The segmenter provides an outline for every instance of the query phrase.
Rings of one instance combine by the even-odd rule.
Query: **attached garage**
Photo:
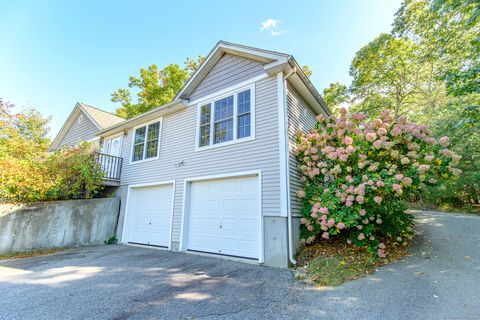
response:
[[[124,229],[125,238],[124,242],[135,244],[142,244],[169,248],[170,244],[173,204],[173,195],[174,185],[173,182],[159,185],[141,186],[130,186],[128,195],[126,219]]]
[[[261,219],[259,174],[252,175],[187,181],[187,205],[184,229],[187,233],[186,238],[186,249],[192,251],[212,253],[257,260],[261,260],[261,231],[262,223]]]

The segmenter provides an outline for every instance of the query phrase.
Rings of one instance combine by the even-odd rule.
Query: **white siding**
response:
[[[62,140],[59,144],[59,148],[66,145],[75,145],[82,141],[87,141],[95,137],[95,134],[100,130],[96,126],[83,111],[80,111],[79,115],[75,118],[73,123],[67,132]],[[83,115],[83,120],[81,124],[78,123],[78,118]]]
[[[264,73],[263,63],[241,57],[228,54],[225,54],[215,65],[207,75],[194,90],[190,96],[191,101],[202,97],[244,81]]]
[[[287,108],[288,120],[289,152],[290,187],[291,191],[290,197],[291,201],[291,212],[294,217],[300,215],[301,205],[295,192],[303,187],[297,167],[298,163],[294,154],[296,147],[297,137],[296,133],[300,129],[306,132],[315,127],[316,123],[315,117],[316,117],[315,113],[293,88],[290,84],[287,89]]]
[[[159,159],[130,165],[132,132],[131,128],[124,140],[122,154],[124,158],[124,163],[121,180],[122,185],[156,182],[175,179],[176,185],[172,234],[172,241],[179,241],[183,201],[184,178],[252,170],[262,170],[262,209],[264,215],[276,216],[280,215],[280,198],[279,151],[278,142],[277,87],[275,78],[267,78],[257,82],[255,86],[256,116],[255,140],[199,151],[195,151],[197,114],[196,106],[189,107],[185,110],[166,116],[163,120]],[[174,164],[185,160],[185,166],[176,168]]]

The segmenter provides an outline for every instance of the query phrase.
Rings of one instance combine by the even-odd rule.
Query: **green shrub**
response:
[[[27,202],[92,198],[98,195],[103,188],[102,181],[103,174],[100,167],[93,157],[94,150],[90,144],[84,143],[77,147],[64,148],[52,154],[44,154],[44,158],[38,157],[31,159],[18,159],[10,157],[0,159],[0,202]]]
[[[363,114],[347,114],[347,110],[341,109],[339,119],[331,118],[326,122],[321,115],[317,117],[317,127],[306,134],[299,131],[297,156],[302,180],[305,184],[304,190],[298,190],[297,195],[303,199],[302,237],[305,242],[310,243],[317,237],[327,238],[343,233],[348,234],[348,242],[360,246],[367,246],[370,253],[383,257],[386,249],[383,240],[389,238],[394,242],[403,243],[413,235],[413,217],[406,212],[406,200],[421,193],[428,186],[437,185],[439,181],[446,180],[461,173],[457,166],[461,157],[446,148],[450,141],[446,136],[437,140],[432,137],[427,127],[409,123],[404,116],[394,120],[387,111],[383,111],[381,119],[368,120]]]

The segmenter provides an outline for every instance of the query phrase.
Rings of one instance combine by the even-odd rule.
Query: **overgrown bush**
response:
[[[347,234],[348,242],[360,246],[367,246],[370,253],[382,257],[386,254],[385,240],[390,237],[391,243],[403,243],[412,237],[413,217],[407,213],[406,199],[421,192],[428,186],[434,185],[462,172],[457,166],[461,157],[448,149],[449,139],[445,137],[435,140],[426,126],[420,126],[410,122],[404,117],[393,120],[388,111],[384,111],[380,119],[368,120],[364,114],[348,114],[345,109],[341,109],[339,118],[331,118],[327,120],[318,115],[316,128],[307,133],[298,132],[297,156],[302,179],[305,185],[303,190],[298,190],[297,195],[303,199],[302,220],[302,239],[308,244],[318,237],[327,238],[343,233]]]
[[[93,156],[94,149],[86,142],[77,147],[65,148],[57,151],[53,154],[46,154],[42,157],[37,157],[33,159],[19,159],[8,157],[0,159],[0,202],[27,202],[92,198],[98,194],[103,188],[101,183],[103,174],[99,165],[95,160]]]

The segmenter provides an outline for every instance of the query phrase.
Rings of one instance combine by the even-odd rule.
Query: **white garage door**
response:
[[[188,250],[207,252],[249,258],[259,259],[259,230],[260,226],[259,215],[258,177],[252,177],[232,178],[191,183],[190,192],[190,207],[188,229]]]
[[[169,184],[170,185],[152,186],[146,187],[132,188],[129,201],[129,230],[127,242],[134,243],[168,247],[170,242],[170,230],[172,214],[172,207],[173,185]]]

